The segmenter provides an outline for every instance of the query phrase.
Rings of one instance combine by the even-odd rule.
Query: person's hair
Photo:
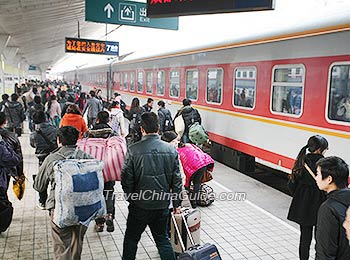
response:
[[[11,96],[11,101],[17,101],[18,97],[19,96],[15,93],[14,92]]]
[[[324,150],[328,149],[328,141],[323,137],[319,135],[314,135],[309,138],[307,143],[299,152],[294,165],[292,169],[292,173],[289,177],[294,180],[301,172],[304,167],[305,162],[305,158],[307,150],[311,153],[313,153],[320,149],[321,154]]]
[[[154,101],[152,98],[148,98],[147,101],[147,103],[150,103]]]
[[[57,100],[57,99],[56,95],[51,95],[50,98],[51,102],[53,100]]]
[[[120,96],[120,94],[116,92],[114,94],[115,97]]]
[[[163,100],[159,100],[161,101],[158,101],[157,105],[158,103],[158,106],[165,107],[165,102]]]
[[[107,124],[108,124],[109,120],[109,113],[106,111],[99,111],[97,115],[98,123]]]
[[[2,100],[7,101],[9,99],[9,95],[7,94],[3,94],[2,96]]]
[[[336,156],[331,156],[329,157],[323,158],[317,161],[316,166],[320,167],[322,178],[323,179],[328,178],[326,177],[331,176],[333,180],[333,182],[339,189],[346,188],[348,184],[349,169],[347,163],[342,159]]]
[[[162,134],[161,139],[162,140],[169,143],[175,139],[177,138],[177,134],[173,131],[166,131]]]
[[[66,91],[61,91],[60,94],[61,99],[65,98],[66,96]]]
[[[80,98],[85,99],[86,97],[86,93],[85,92],[81,92],[80,94]]]
[[[134,108],[136,108],[140,106],[140,102],[138,98],[133,98],[132,101],[130,108],[130,110]]]
[[[59,140],[62,144],[63,145],[74,145],[76,144],[79,137],[79,132],[75,127],[71,126],[64,126],[60,128],[59,128],[57,132],[57,135]]]
[[[79,108],[76,104],[72,104],[68,106],[66,113],[69,114],[76,114],[81,115],[81,112]]]
[[[4,112],[0,112],[0,126],[4,124],[5,123],[7,118],[6,119],[6,114]]]
[[[95,97],[96,95],[95,91],[91,90],[89,93],[91,97]]]
[[[46,116],[45,112],[41,110],[38,110],[34,112],[32,116],[33,122],[36,124],[40,124],[46,122]]]
[[[41,98],[40,96],[35,96],[34,99],[34,103],[37,104],[41,104],[42,99]]]
[[[141,115],[141,125],[144,130],[147,134],[152,133],[157,133],[158,131],[159,125],[158,116],[153,112],[146,112]]]
[[[102,90],[100,89],[99,88],[96,92],[96,94],[100,93],[101,92],[102,94]]]
[[[183,106],[187,106],[191,105],[191,100],[187,98],[185,98],[184,100],[183,98],[182,104],[183,102]]]

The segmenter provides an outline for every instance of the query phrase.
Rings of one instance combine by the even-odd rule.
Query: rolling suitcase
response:
[[[184,251],[180,243],[179,235],[176,231],[174,221],[175,220],[180,232],[182,241],[183,241],[186,250],[192,245],[188,237],[184,221],[185,221],[187,226],[188,226],[193,238],[195,244],[198,245],[200,244],[200,231],[201,217],[199,209],[182,208],[182,214],[174,214],[174,217],[171,222],[170,228],[171,232],[170,239],[175,253],[178,254],[184,252]]]
[[[184,253],[180,254],[178,260],[221,260],[221,258],[216,246],[212,244],[208,243],[205,244],[201,246],[202,245],[196,245],[194,241],[191,233],[184,217],[182,213],[181,216],[183,218],[183,222],[189,238],[192,245],[189,249],[185,251],[185,246],[181,237],[179,228],[175,219],[174,214],[172,214],[172,219],[175,224],[174,226],[176,231],[180,238],[179,241],[181,246],[184,251]]]

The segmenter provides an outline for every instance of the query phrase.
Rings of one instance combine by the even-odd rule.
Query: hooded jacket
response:
[[[327,196],[327,200],[319,207],[317,226],[316,239],[316,256],[315,260],[350,260],[350,249],[349,242],[346,237],[346,232],[342,225],[346,216],[346,211],[350,205],[350,189],[342,189],[330,192]]]
[[[81,115],[68,113],[69,114],[65,114],[62,119],[60,125],[60,127],[67,126],[72,126],[74,127],[80,132],[79,139],[82,138],[83,133],[85,133],[88,129],[85,121]]]
[[[19,102],[15,101],[10,101],[12,102],[7,102],[5,105],[5,112],[7,119],[8,123],[8,127],[12,128],[15,127],[20,127],[25,118],[23,107]]]
[[[44,136],[52,143],[50,144],[48,143],[43,136],[36,131],[30,136],[30,143],[32,147],[36,148],[35,154],[39,160],[43,160],[53,151],[58,148],[57,143],[57,128],[55,127],[51,124],[47,122],[46,122],[39,124],[39,129]]]

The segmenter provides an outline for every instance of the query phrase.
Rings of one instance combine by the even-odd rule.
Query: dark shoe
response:
[[[39,209],[43,210],[47,209],[44,207],[46,206],[45,203],[43,203],[39,202],[37,206]]]
[[[103,232],[104,226],[104,224],[96,224],[95,227],[95,231],[98,232]]]
[[[114,228],[115,230],[114,226],[112,214],[107,214],[106,218],[107,232],[114,232]]]

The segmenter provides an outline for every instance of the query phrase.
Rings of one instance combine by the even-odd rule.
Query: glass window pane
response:
[[[300,115],[301,111],[302,97],[302,86],[298,87],[284,86],[273,86],[272,101],[272,110],[276,112],[286,113],[291,114]]]
[[[126,73],[123,73],[123,88],[124,90],[128,90],[128,73],[124,72]]]
[[[279,82],[302,83],[303,81],[303,69],[300,67],[293,67],[289,68],[281,68],[275,69],[274,76],[274,82]]]
[[[165,72],[163,71],[159,71],[157,74],[157,82],[156,89],[157,95],[164,95],[165,91]]]
[[[132,72],[130,74],[130,91],[134,91],[135,87],[135,74],[136,73]]]
[[[153,74],[152,72],[146,72],[146,93],[152,93]]]
[[[221,103],[222,84],[223,82],[223,70],[221,69],[209,69],[207,75],[207,102]]]
[[[175,70],[170,72],[170,96],[173,97],[179,97],[180,93],[180,72],[179,70]]]
[[[340,121],[345,122],[350,122],[350,65],[337,65],[332,67],[330,81],[330,87],[328,109],[328,118],[332,120]]]
[[[244,67],[240,68],[237,68],[235,73],[236,77],[234,81],[234,96],[233,100],[234,102],[234,106],[239,106],[243,107],[252,108],[255,106],[255,102],[256,82],[256,68],[252,67],[248,67],[242,68]],[[248,72],[251,77],[247,78],[247,73]],[[246,75],[245,77],[243,76]]]
[[[198,96],[198,71],[196,70],[190,70],[186,72],[186,98],[197,100]]]
[[[144,81],[143,72],[141,71],[139,72],[138,73],[138,77],[137,86],[137,90],[138,92],[142,92],[143,91],[143,87]]]

